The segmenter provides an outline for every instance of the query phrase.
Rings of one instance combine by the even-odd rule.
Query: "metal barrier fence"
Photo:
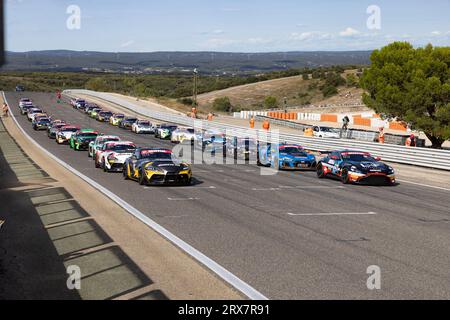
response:
[[[396,163],[406,164],[439,169],[450,171],[450,151],[433,149],[401,146],[346,139],[334,139],[310,137],[299,135],[280,133],[278,141],[295,144],[301,144],[306,148],[315,151],[327,151],[339,149],[352,149],[370,153],[380,157],[384,160]],[[120,106],[138,114],[161,121],[175,123],[187,126],[200,126],[205,129],[219,130],[238,137],[252,137],[259,138],[268,135],[265,131],[220,123],[213,121],[208,121],[193,119],[186,116],[160,112],[154,112],[143,106],[137,105],[125,99],[106,93],[87,90],[65,90],[64,94],[74,97],[78,94],[86,95],[98,98],[110,103]]]

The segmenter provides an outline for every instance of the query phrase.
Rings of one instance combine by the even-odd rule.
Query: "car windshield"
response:
[[[294,147],[284,147],[280,148],[280,153],[285,154],[287,154],[295,156],[305,156],[307,155],[305,151],[301,148],[293,146]]]
[[[100,139],[98,143],[101,144],[105,143],[106,142],[118,141],[121,140],[117,137],[110,137],[108,138],[104,138]]]
[[[145,150],[141,150],[140,154],[142,158],[151,159],[170,159],[172,158],[172,154],[170,152],[164,151]]]
[[[116,115],[113,117],[118,118],[124,118],[125,116],[121,114],[117,114],[119,115]]]
[[[62,130],[65,132],[75,132],[79,130],[78,128],[66,128]]]
[[[98,135],[94,133],[81,133],[77,135],[81,138],[94,138]]]
[[[135,118],[127,118],[126,121],[133,122],[137,121],[137,119]]]
[[[320,130],[324,132],[336,132],[335,129],[328,127],[320,127]]]
[[[135,148],[133,145],[122,145],[118,144],[120,145],[114,145],[109,149],[115,152],[123,153],[132,152],[136,149]]]
[[[150,126],[150,122],[146,121],[141,121],[140,120],[139,125],[144,126]]]
[[[42,118],[38,119],[39,122],[43,122],[48,123],[51,121],[47,118]]]
[[[110,112],[103,112],[102,114],[105,116],[110,116],[113,114]]]
[[[343,153],[342,156],[343,159],[347,161],[361,162],[366,161],[373,162],[377,161],[369,154],[361,153]]]

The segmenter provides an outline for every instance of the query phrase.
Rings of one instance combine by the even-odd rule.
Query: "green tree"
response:
[[[265,108],[273,108],[277,106],[278,102],[276,97],[271,96],[267,96],[264,100],[264,104]]]
[[[95,77],[90,79],[86,82],[85,87],[87,89],[97,91],[109,91],[110,88],[107,82],[104,78],[100,77]]]
[[[303,73],[302,75],[302,79],[305,80],[309,80],[310,78],[309,79],[309,74],[307,73]]]
[[[336,87],[332,85],[325,85],[321,90],[322,93],[324,97],[329,97],[334,95],[338,93],[338,91]]]
[[[359,83],[358,78],[353,74],[351,73],[347,75],[346,79],[347,87],[359,87]]]
[[[360,83],[367,93],[363,95],[363,100],[366,104],[387,119],[395,119],[406,122],[414,129],[422,130],[432,143],[433,148],[439,148],[450,136],[450,47],[434,47],[430,45],[423,48],[414,49],[412,45],[406,42],[395,42],[379,50],[375,50],[371,56],[371,66],[363,72]]]
[[[230,112],[232,109],[232,105],[229,98],[227,97],[218,97],[220,98],[216,98],[213,103],[213,109],[217,111],[226,112]]]

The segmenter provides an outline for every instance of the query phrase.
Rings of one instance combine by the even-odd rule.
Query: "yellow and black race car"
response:
[[[147,148],[137,148],[132,157],[128,158],[124,164],[123,173],[124,179],[129,179],[137,181],[142,185],[156,185],[171,184],[190,185],[192,180],[192,171],[189,164],[179,161],[175,158],[171,150],[167,149]]]

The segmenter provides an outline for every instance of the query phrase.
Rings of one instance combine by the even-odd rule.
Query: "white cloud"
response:
[[[297,33],[298,32],[291,33],[291,39],[294,40],[302,41],[319,40],[331,39],[333,36],[332,34],[318,31],[311,31],[307,32]]]
[[[351,27],[347,27],[346,29],[340,32],[339,33],[340,36],[344,37],[348,37],[358,35],[361,33],[359,31],[352,28]]]
[[[128,47],[133,44],[134,44],[134,40],[130,40],[126,42],[121,44],[120,47],[123,48]]]
[[[440,31],[432,31],[431,34],[435,36],[438,36],[442,34]]]
[[[224,32],[224,31],[220,29],[216,29],[215,31],[214,29],[212,33],[215,34],[223,34]]]

